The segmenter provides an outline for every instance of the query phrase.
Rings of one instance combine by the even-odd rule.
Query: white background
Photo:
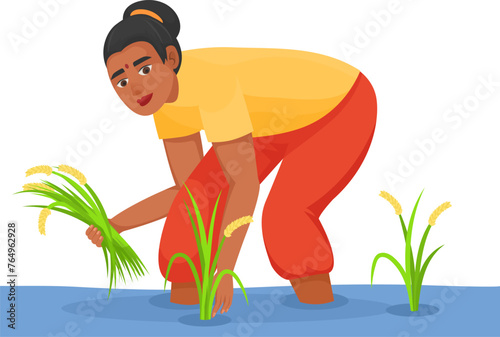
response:
[[[169,4],[178,12],[182,25],[179,39],[182,49],[222,46],[286,48],[316,52],[343,60],[360,69],[374,85],[379,104],[377,129],[369,154],[353,181],[327,208],[321,218],[335,253],[335,266],[331,274],[332,284],[369,284],[371,262],[377,253],[386,251],[402,261],[404,254],[400,224],[390,205],[377,194],[387,189],[400,200],[407,221],[418,194],[425,188],[415,225],[414,242],[416,247],[432,210],[446,200],[454,205],[439,218],[427,241],[426,254],[445,243],[430,265],[423,284],[486,286],[500,285],[499,204],[500,85],[499,3],[494,1],[401,1],[395,8],[391,1],[272,1],[256,0],[190,1],[170,0]],[[48,218],[45,237],[39,234],[37,228],[38,210],[22,206],[42,202],[39,197],[29,195],[13,196],[26,182],[36,181],[37,177],[24,178],[24,172],[30,167],[41,164],[72,163],[85,174],[112,216],[142,199],[171,186],[173,182],[161,141],[157,137],[152,117],[139,117],[121,106],[108,80],[102,56],[103,42],[110,28],[121,19],[123,11],[132,1],[69,1],[52,8],[52,16],[44,22],[44,1],[8,1],[0,12],[2,25],[1,138],[1,213],[2,235],[1,257],[2,274],[6,263],[5,226],[9,219],[19,222],[19,281],[20,285],[108,286],[102,252],[85,237],[86,225],[56,212]],[[275,175],[276,169],[262,185],[255,217],[241,251],[236,270],[246,287],[290,285],[288,281],[279,277],[269,264],[262,239],[261,211]],[[120,283],[118,287],[162,289],[164,283],[158,267],[158,249],[163,220],[122,234],[147,265],[150,274],[136,282]],[[380,260],[374,283],[402,284],[401,275],[386,260]],[[446,138],[427,154],[419,153],[417,142],[430,137],[439,128]],[[86,134],[97,131],[103,122],[112,122],[108,132],[89,149]],[[38,24],[38,29],[17,46],[10,41],[15,36],[22,36],[27,22]],[[497,82],[490,92],[479,88],[482,99],[474,98],[482,78]],[[470,113],[466,118],[447,110],[469,103]],[[389,10],[394,13],[377,24],[374,13]],[[392,184],[386,179],[389,174],[399,175],[402,181]],[[222,3],[232,6],[222,13],[213,6]],[[347,45],[358,49],[354,53],[344,52]],[[411,159],[413,170],[400,164]],[[370,36],[363,38],[360,31],[368,31]]]

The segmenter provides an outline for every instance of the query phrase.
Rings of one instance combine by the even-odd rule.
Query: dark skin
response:
[[[121,51],[110,56],[107,62],[108,75],[115,90],[123,102],[134,112],[143,116],[153,115],[163,104],[173,102],[177,99],[179,91],[178,79],[174,71],[179,64],[179,56],[174,46],[166,47],[167,59],[164,63],[151,44],[145,42],[135,42]],[[168,216],[168,211],[176,195],[193,170],[203,158],[203,151],[200,134],[197,133],[189,136],[163,140],[166,153],[175,185],[137,203],[110,219],[110,224],[120,233],[124,231],[144,225]],[[218,242],[222,239],[224,228],[232,221],[243,216],[253,215],[259,191],[259,183],[255,155],[249,157],[247,151],[243,154],[237,150],[241,146],[253,148],[253,139],[251,133],[240,138],[225,142],[214,142],[212,145],[229,185],[229,189]],[[231,237],[226,239],[221,252],[217,266],[218,270],[234,269],[248,226],[244,225],[234,232]],[[216,292],[215,305],[212,313],[213,317],[221,307],[221,313],[227,312],[231,305],[233,293],[233,278],[229,275],[225,275]],[[86,230],[86,236],[100,248],[103,240],[101,233],[93,225]],[[234,160],[238,163],[240,168],[235,175],[235,170],[228,170],[229,165],[234,168]]]

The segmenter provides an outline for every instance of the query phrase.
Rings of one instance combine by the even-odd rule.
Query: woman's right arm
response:
[[[197,165],[203,157],[203,150],[200,135],[201,134],[197,133],[189,136],[163,140],[170,168],[175,184],[175,185],[169,188],[143,200],[128,208],[109,220],[111,225],[120,233],[126,230],[138,227],[152,222],[158,220],[167,216],[172,203],[177,193]],[[95,227],[91,226],[85,233],[91,241],[99,247],[102,241],[100,233]]]

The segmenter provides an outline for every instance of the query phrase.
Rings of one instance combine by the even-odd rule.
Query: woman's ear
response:
[[[166,51],[167,59],[165,63],[167,65],[173,70],[177,68],[179,65],[179,55],[176,48],[172,45],[166,47]]]

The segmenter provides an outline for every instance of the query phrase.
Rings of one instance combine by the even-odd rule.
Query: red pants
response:
[[[260,183],[282,161],[281,165],[265,204],[262,216],[262,229],[265,246],[272,267],[282,278],[291,279],[330,272],[333,267],[333,256],[330,244],[319,217],[328,204],[337,196],[353,177],[367,154],[375,130],[377,105],[373,87],[361,72],[351,90],[338,106],[319,120],[301,129],[282,134],[253,138]],[[185,182],[198,204],[207,232],[214,205],[218,195],[222,189],[214,228],[212,260],[215,254],[220,231],[221,221],[228,189],[228,184],[213,149],[210,149]],[[174,200],[164,226],[159,249],[159,263],[161,274],[165,276],[170,256],[181,251],[191,257],[201,276],[201,271],[195,238],[185,206],[185,200],[194,215],[189,196],[184,186]],[[176,259],[167,279],[172,282],[194,282],[189,265],[182,259]],[[249,226],[260,226],[257,221]]]

